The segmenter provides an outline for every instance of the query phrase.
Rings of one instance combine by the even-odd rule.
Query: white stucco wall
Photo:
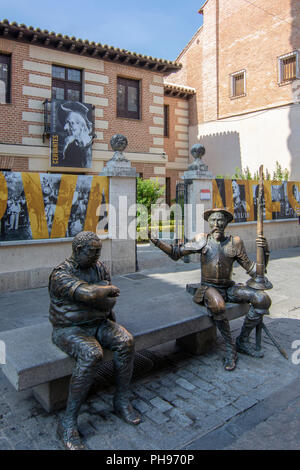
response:
[[[208,166],[213,175],[233,175],[236,166],[244,168],[248,166],[252,174],[257,171],[261,164],[273,175],[277,160],[283,168],[289,169],[291,180],[300,180],[300,104],[296,103],[291,105],[269,109],[202,124],[190,127],[190,147],[198,141],[206,147],[206,153],[203,160]]]

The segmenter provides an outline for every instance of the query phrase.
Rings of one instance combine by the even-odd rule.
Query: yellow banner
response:
[[[7,184],[3,173],[1,171],[0,174],[0,220],[4,215],[5,213],[7,208],[8,192]]]
[[[108,193],[109,191],[109,187],[107,183],[107,177],[99,176],[94,176],[93,178],[91,190],[91,196],[88,203],[86,216],[84,230],[89,231],[95,231],[95,227],[97,226],[99,219],[99,207],[102,201],[108,201],[109,197]],[[105,211],[107,211],[107,202],[105,205]],[[100,204],[99,201],[99,195],[101,195]]]
[[[234,218],[233,222],[244,222],[257,220],[257,199],[259,182],[252,180],[233,180],[217,179],[213,181],[213,207],[225,208],[233,214]],[[282,182],[278,181],[269,181],[264,181],[264,218],[267,220],[272,220],[296,218],[300,215],[300,182],[286,181]]]
[[[83,230],[96,231],[100,213],[108,211],[109,186],[108,178],[96,175],[75,175],[21,172],[0,172],[0,240],[5,241],[17,240],[59,238],[72,237]],[[104,209],[99,211],[100,207]]]
[[[55,238],[64,237],[64,235],[67,231],[72,207],[72,203],[77,181],[77,175],[62,175],[58,197],[56,206],[54,214],[53,223],[51,233],[51,238]]]
[[[40,179],[40,175],[37,173],[22,173],[22,179],[24,188],[25,196],[26,203],[29,216],[31,230],[33,239],[40,239],[49,238],[47,223],[45,214],[45,210],[43,196]]]

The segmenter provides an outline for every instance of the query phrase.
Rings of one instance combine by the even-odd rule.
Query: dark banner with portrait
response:
[[[78,175],[35,173],[23,172],[25,173],[2,171],[0,175],[0,240],[4,241],[59,238],[72,237],[83,230],[94,231],[100,235],[108,229],[99,222],[107,219],[108,211],[108,178],[96,175]],[[102,231],[98,229],[101,225]]]
[[[233,180],[217,179],[213,181],[213,207],[225,208],[231,212],[234,216],[233,222],[237,223],[257,220],[257,199],[259,182],[254,180]],[[300,182],[286,181],[282,182],[264,180],[264,209],[264,220],[273,220],[298,218],[300,214]]]
[[[51,100],[51,126],[50,130],[51,136],[50,142],[51,144],[50,167],[56,167],[92,168],[92,143],[94,131],[94,126],[93,105],[74,101]]]

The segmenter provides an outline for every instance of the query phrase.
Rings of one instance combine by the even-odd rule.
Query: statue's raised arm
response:
[[[157,247],[175,261],[179,260],[181,257],[192,254],[196,253],[200,253],[206,244],[207,235],[203,233],[196,235],[193,241],[185,244],[175,245],[164,242],[156,238],[149,237],[150,241]]]

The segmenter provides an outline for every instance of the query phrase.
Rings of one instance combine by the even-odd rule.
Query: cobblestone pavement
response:
[[[254,359],[247,356],[240,356],[236,370],[230,373],[224,371],[222,367],[223,343],[221,338],[216,348],[208,354],[201,356],[188,356],[176,351],[173,344],[167,344],[168,348],[156,352],[162,364],[161,368],[144,377],[137,380],[132,384],[132,401],[134,406],[143,415],[143,422],[137,427],[130,426],[118,419],[112,412],[112,387],[103,389],[92,395],[83,406],[79,421],[80,429],[89,448],[94,449],[123,450],[146,449],[177,449],[193,448],[193,442],[203,441],[203,437],[227,424],[235,417],[254,407],[273,393],[291,385],[299,378],[299,367],[281,357],[269,340],[264,340],[265,360]],[[28,392],[15,392],[2,374],[0,380],[1,399],[0,406],[1,427],[0,434],[0,449],[60,449],[61,445],[57,440],[55,434],[58,419],[62,412],[47,414]],[[291,325],[287,325],[285,320],[274,320],[270,322],[273,333],[281,332],[276,336],[290,354],[291,331],[300,337],[300,323],[290,319]],[[278,415],[273,408],[274,413],[260,429],[267,437],[258,443],[259,448],[274,448],[266,429],[272,431]],[[251,448],[253,441],[246,438],[236,441],[237,448]],[[241,321],[234,321],[234,335],[239,331]],[[203,448],[210,448],[218,442],[214,439]],[[287,419],[292,414],[292,410],[288,410]],[[294,415],[295,430],[298,424]],[[281,428],[281,422],[277,424],[279,432]],[[300,448],[299,440],[296,448]]]
[[[269,278],[277,287],[272,292],[273,304],[270,317],[265,317],[265,323],[290,356],[288,361],[282,357],[267,337],[263,337],[265,359],[256,359],[240,354],[236,370],[232,372],[223,371],[222,363],[224,344],[220,337],[215,348],[205,355],[193,356],[179,352],[173,342],[154,349],[158,364],[151,373],[134,381],[132,385],[132,401],[134,406],[143,416],[143,422],[137,427],[128,425],[115,416],[112,410],[112,386],[105,387],[92,394],[82,408],[79,420],[79,428],[89,449],[125,450],[234,449],[300,449],[299,433],[300,393],[300,365],[292,364],[292,357],[297,358],[296,351],[292,349],[292,342],[300,338],[299,312],[300,300],[296,287],[300,272],[300,248],[293,250],[286,250],[286,257],[274,259],[269,268]],[[0,373],[0,449],[62,449],[61,443],[56,438],[56,426],[62,412],[47,414],[34,399],[30,391],[16,392],[4,376]],[[284,288],[289,270],[288,253],[293,266],[294,287]],[[191,264],[177,267],[185,278],[197,268]],[[242,323],[242,318],[231,322],[233,336],[237,336]],[[32,314],[26,324],[46,320]],[[9,298],[2,294],[0,298],[1,312]],[[17,309],[21,307],[16,300],[21,294],[17,293],[13,299]],[[0,329],[7,329],[8,319],[5,325],[3,315]],[[37,289],[35,298],[38,303],[40,293],[44,289]],[[17,316],[10,320],[20,326]],[[284,304],[283,297],[288,297]]]

